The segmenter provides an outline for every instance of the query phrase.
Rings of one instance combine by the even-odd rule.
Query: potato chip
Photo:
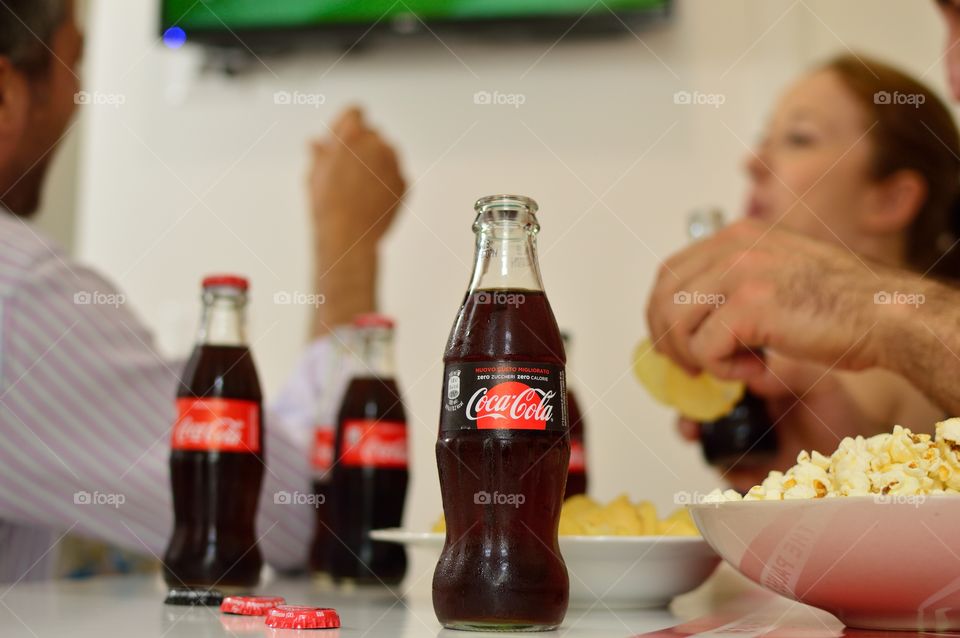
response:
[[[655,351],[649,339],[645,339],[637,347],[634,353],[634,374],[654,399],[677,410],[683,416],[696,421],[712,421],[729,413],[744,395],[745,387],[741,381],[723,381],[705,373],[692,377],[667,357]]]
[[[559,535],[564,536],[586,535],[591,536],[629,536],[652,535],[692,536],[700,535],[686,509],[680,508],[661,521],[658,517],[656,508],[651,501],[640,501],[634,505],[626,494],[622,494],[614,500],[604,505],[584,495],[576,495],[566,500],[562,507],[559,525]],[[431,529],[435,532],[445,532],[445,527],[443,516]]]

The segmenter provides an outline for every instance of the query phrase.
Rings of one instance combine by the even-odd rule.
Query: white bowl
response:
[[[799,601],[829,611],[850,627],[887,630],[940,631],[960,629],[960,547],[956,535],[960,528],[960,495],[936,495],[924,497],[845,497],[813,500],[751,501],[690,505],[691,514],[707,542],[732,566],[763,587]]]
[[[559,544],[570,578],[570,605],[578,607],[601,605],[614,609],[664,607],[674,597],[698,587],[713,571],[721,560],[702,538],[694,537],[663,536],[560,536]],[[374,539],[433,549],[437,560],[446,536],[442,533],[412,532],[397,529],[372,531]]]

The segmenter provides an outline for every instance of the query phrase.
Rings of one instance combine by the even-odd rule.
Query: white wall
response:
[[[114,277],[168,349],[183,351],[192,337],[198,306],[196,291],[202,272],[233,269],[252,275],[255,353],[268,391],[278,388],[304,340],[307,309],[272,304],[274,290],[307,290],[309,254],[303,180],[307,140],[344,105],[355,101],[368,107],[371,119],[398,145],[413,188],[404,214],[383,249],[382,308],[398,317],[400,374],[413,424],[414,483],[407,514],[410,527],[424,528],[440,511],[433,451],[441,377],[440,354],[470,272],[472,200],[495,191],[534,195],[542,206],[541,256],[546,285],[560,323],[576,334],[572,381],[587,409],[593,492],[606,499],[623,490],[667,508],[676,489],[711,489],[716,479],[699,461],[697,450],[677,440],[669,412],[651,402],[629,373],[629,352],[644,332],[644,301],[659,260],[684,243],[684,215],[690,207],[713,202],[738,211],[744,186],[739,162],[780,89],[812,61],[849,46],[895,60],[941,87],[940,29],[932,2],[913,0],[680,0],[673,21],[654,30],[603,41],[486,46],[449,41],[444,45],[428,37],[400,47],[374,46],[338,61],[338,52],[320,52],[290,60],[272,60],[233,80],[209,73],[191,83],[183,78],[195,54],[167,51],[156,43],[153,2],[93,0],[86,77],[89,90],[125,95],[124,107],[87,107],[82,152],[78,253]],[[527,102],[520,108],[474,105],[473,94],[480,90],[523,93]],[[272,97],[277,90],[323,93],[323,108],[275,106]],[[723,107],[674,105],[677,90],[723,93]]]

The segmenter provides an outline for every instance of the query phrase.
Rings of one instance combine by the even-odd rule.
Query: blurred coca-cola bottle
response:
[[[576,392],[571,382],[572,377],[569,373],[570,369],[572,338],[569,332],[564,331],[562,337],[567,358],[566,369],[568,373],[566,377],[567,383],[567,408],[569,424],[571,450],[566,488],[564,498],[587,493],[587,472],[585,450],[585,425],[579,403],[576,397]]]
[[[256,369],[247,344],[245,318],[248,284],[245,278],[229,275],[207,277],[203,282],[203,312],[197,344],[185,368],[176,401],[178,416],[172,430],[170,463],[175,525],[163,562],[165,580],[170,587],[206,588],[210,587],[247,589],[258,585],[262,562],[254,527],[264,470],[264,439],[261,392]]]
[[[763,400],[747,390],[742,398],[728,414],[718,419],[700,424],[700,440],[704,458],[708,463],[723,468],[756,466],[768,462],[777,452],[779,445],[778,437]],[[715,208],[694,210],[688,217],[688,234],[691,241],[699,241],[720,230],[724,224],[724,212]]]
[[[337,541],[333,532],[333,517],[334,495],[332,487],[333,467],[336,457],[335,446],[337,414],[344,390],[344,369],[350,361],[346,351],[353,337],[352,328],[348,326],[336,328],[330,340],[330,356],[324,358],[321,369],[315,371],[321,394],[316,397],[314,423],[310,453],[312,484],[316,507],[315,530],[309,557],[310,570],[317,576],[329,576],[329,551]]]
[[[354,337],[351,346],[357,359],[355,371],[344,394],[338,414],[335,442],[336,458],[332,479],[333,530],[337,536],[328,553],[329,569],[334,581],[367,584],[395,584],[401,582],[406,570],[406,554],[403,546],[371,539],[370,532],[375,529],[399,527],[402,519],[408,480],[407,424],[404,407],[395,375],[393,338],[395,321],[380,314],[364,314],[354,320]]]

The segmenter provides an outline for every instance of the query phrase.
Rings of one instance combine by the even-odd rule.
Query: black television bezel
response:
[[[657,7],[616,11],[608,10],[589,14],[466,19],[450,20],[382,20],[376,23],[331,23],[308,26],[253,28],[186,28],[189,42],[211,47],[227,49],[272,50],[311,47],[354,47],[360,40],[372,42],[386,38],[413,38],[429,34],[501,40],[514,40],[529,37],[557,37],[567,34],[574,36],[609,35],[621,32],[628,35],[630,30],[669,18],[672,14],[673,0],[663,0],[664,5]],[[159,31],[161,35],[169,28],[179,25],[165,23],[165,0],[160,0],[158,14]],[[406,30],[404,26],[413,26],[413,30]]]

